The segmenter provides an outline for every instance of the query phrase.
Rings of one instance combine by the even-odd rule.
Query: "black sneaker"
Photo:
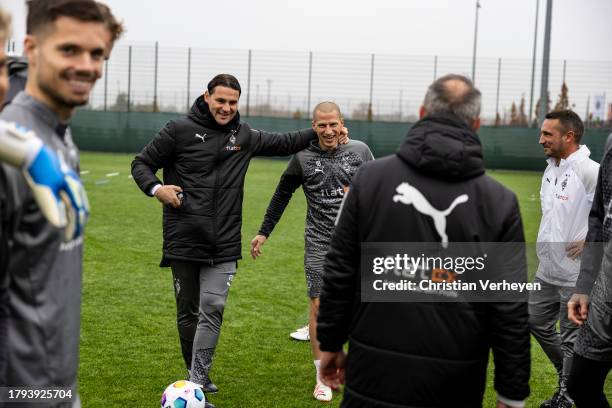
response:
[[[201,385],[202,391],[205,393],[215,394],[219,391],[217,386],[209,379],[208,379],[207,383],[203,385]],[[191,381],[191,370],[186,370],[188,371],[187,378],[188,381]]]
[[[557,397],[556,405],[553,405],[554,408],[570,408],[574,407],[573,401],[564,393],[560,393],[558,399]]]
[[[202,386],[202,388],[203,392],[209,394],[207,393],[213,394],[217,393],[219,390],[217,386],[209,379],[207,383]]]
[[[556,408],[557,406],[556,404],[559,398],[560,394],[560,390],[558,388],[557,390],[554,394],[550,399],[543,402],[539,407],[540,408]]]
[[[207,399],[205,402],[205,407],[203,408],[216,408],[214,404],[210,403]]]

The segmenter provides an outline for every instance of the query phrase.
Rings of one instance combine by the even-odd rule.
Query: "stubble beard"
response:
[[[87,104],[89,100],[89,95],[83,100],[78,101],[69,99],[57,92],[53,88],[43,81],[44,82],[39,82],[39,86],[40,90],[52,100],[58,107],[69,109],[73,109],[79,106],[82,106]]]

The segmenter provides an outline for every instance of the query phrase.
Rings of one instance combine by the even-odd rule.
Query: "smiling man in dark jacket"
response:
[[[492,349],[495,362],[495,388],[498,393],[497,408],[522,407],[529,393],[530,345],[527,302],[442,302],[435,300],[420,302],[363,302],[360,270],[363,254],[360,249],[376,243],[401,243],[432,242],[439,247],[474,241],[485,243],[522,243],[524,238],[517,199],[511,191],[484,174],[482,150],[476,131],[479,127],[480,93],[466,77],[455,75],[448,75],[437,80],[429,87],[421,112],[421,120],[412,127],[396,154],[363,164],[355,176],[342,208],[326,259],[323,289],[321,295],[317,334],[321,350],[321,375],[327,384],[336,388],[346,379],[342,407],[482,407],[489,353]],[[503,267],[518,271],[518,279],[526,281],[524,251],[519,251],[504,263]],[[349,351],[346,356],[341,347],[349,341]]]
[[[318,136],[310,129],[283,134],[258,131],[239,119],[238,105],[241,89],[236,77],[226,74],[219,74],[209,82],[206,92],[196,100],[187,116],[169,122],[132,162],[132,174],[137,184],[147,195],[154,196],[164,204],[163,225],[163,254],[161,265],[172,267],[177,307],[177,321],[183,356],[190,373],[190,380],[202,385],[205,392],[216,392],[217,388],[210,380],[208,376],[221,327],[223,312],[230,285],[236,271],[236,261],[241,258],[241,223],[244,179],[251,159],[255,156],[282,156],[292,154],[304,149]],[[164,168],[164,184],[154,175],[159,168]]]

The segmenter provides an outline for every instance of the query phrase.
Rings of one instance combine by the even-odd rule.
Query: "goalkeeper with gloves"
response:
[[[28,60],[28,77],[24,91],[18,93],[0,114],[0,152],[0,247],[3,251],[0,261],[0,293],[6,295],[0,301],[0,351],[0,382],[7,387],[35,386],[39,388],[56,387],[73,390],[71,400],[57,405],[55,400],[42,404],[40,408],[78,407],[77,379],[83,258],[83,229],[88,213],[87,198],[77,175],[79,171],[79,154],[67,124],[77,107],[87,103],[93,86],[102,73],[102,67],[112,45],[113,33],[110,23],[114,18],[108,9],[105,13],[94,0],[29,0],[24,51]],[[0,52],[0,86],[3,100],[6,86],[6,64],[4,52]],[[7,36],[7,18],[0,12],[0,50]]]

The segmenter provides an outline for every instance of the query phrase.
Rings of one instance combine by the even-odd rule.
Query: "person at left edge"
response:
[[[34,132],[16,123],[0,120],[0,164],[20,170],[42,215],[51,225],[64,231],[63,238],[68,241],[78,238],[82,235],[89,211],[89,207],[85,190],[78,175],[66,162],[59,151],[39,138]],[[8,317],[8,285],[9,281],[8,270],[16,217],[13,199],[19,196],[14,189],[15,174],[8,175],[0,168],[0,310],[0,386],[6,383],[6,364]],[[0,47],[0,99],[5,101],[3,108],[20,92],[26,88],[28,66],[26,57],[20,58],[11,65],[11,58],[7,58],[3,47]],[[100,2],[96,3],[112,36],[105,36],[108,46],[106,53],[108,58],[114,42],[120,37],[124,27],[114,16],[108,6]],[[10,16],[0,9],[0,45],[4,45],[6,39],[10,37]],[[53,2],[46,3],[58,14],[66,13],[81,14],[79,10],[75,10],[65,0],[64,5],[58,8],[58,4]],[[9,74],[8,92],[6,75]],[[12,67],[16,71],[12,77]]]
[[[76,390],[79,355],[79,344],[83,238],[81,229],[77,237],[65,243],[65,232],[48,220],[22,170],[4,162],[0,167],[0,189],[8,193],[0,202],[3,221],[2,245],[9,244],[7,271],[9,300],[6,383],[7,387],[59,388],[71,391],[70,401],[47,399],[36,404],[42,408],[80,407],[80,401]],[[29,61],[27,85],[0,114],[0,120],[14,122],[31,131],[56,155],[66,172],[78,174],[79,151],[72,140],[68,123],[76,108],[87,103],[91,89],[102,74],[103,63],[112,42],[112,34],[107,24],[107,19],[94,0],[29,0],[24,49]]]
[[[237,260],[241,258],[241,228],[244,179],[251,159],[256,156],[283,156],[296,153],[308,147],[318,137],[312,129],[284,133],[272,133],[252,129],[248,123],[242,121],[238,110],[241,88],[237,78],[228,74],[219,74],[208,83],[206,91],[196,99],[188,115],[168,122],[132,161],[132,174],[136,183],[145,194],[156,197],[163,205],[163,253],[160,267],[171,267],[173,276],[177,309],[177,323],[183,358],[190,373],[190,380],[203,386],[204,392],[213,393],[218,390],[209,377],[214,351],[218,341],[224,309],[230,285],[237,269]],[[164,184],[154,174],[163,168]],[[341,143],[348,143],[347,133],[344,128]]]

